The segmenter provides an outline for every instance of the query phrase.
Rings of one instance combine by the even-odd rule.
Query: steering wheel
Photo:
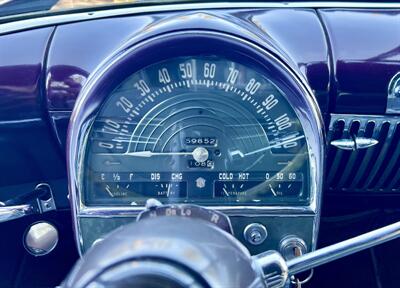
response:
[[[286,287],[290,286],[290,277],[296,274],[345,256],[396,238],[400,236],[400,222],[376,230],[342,242],[306,254],[287,261],[276,251],[268,251],[252,257],[247,249],[234,237],[228,216],[220,212],[189,204],[175,205],[162,205],[156,200],[150,198],[147,202],[147,209],[138,216],[137,222],[121,227],[110,234],[102,241],[93,246],[76,265],[61,287],[67,288],[100,287],[139,287],[143,288],[174,287],[209,288],[220,287],[266,287],[271,288]]]

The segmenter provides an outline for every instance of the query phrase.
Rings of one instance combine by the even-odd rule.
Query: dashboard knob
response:
[[[253,245],[259,245],[263,243],[266,239],[268,235],[267,229],[264,225],[257,223],[254,223],[247,225],[243,233],[244,233],[244,237],[247,242]]]
[[[24,247],[31,255],[36,256],[43,256],[49,254],[57,245],[59,237],[58,232],[54,225],[47,222],[38,222],[31,225],[27,230],[24,236]]]

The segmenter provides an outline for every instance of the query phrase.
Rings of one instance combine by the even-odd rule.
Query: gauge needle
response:
[[[272,184],[269,184],[271,191],[274,196],[278,196],[277,195],[275,191],[271,185]]]
[[[168,185],[167,192],[167,197],[171,196],[170,195],[170,192],[172,184],[166,184]]]
[[[229,194],[227,190],[225,189],[227,188],[223,188],[223,193],[224,191],[225,195],[229,197]]]
[[[109,186],[107,185],[105,188],[105,189],[110,196],[113,197],[114,197],[113,193],[111,191]]]
[[[255,154],[268,150],[296,141],[305,137],[304,135],[293,138],[269,146],[258,149],[250,152],[244,153],[242,151],[238,150],[230,151],[231,156],[239,155],[239,156],[243,158],[243,157]]]
[[[142,157],[148,158],[146,157],[159,156],[171,156],[178,155],[182,156],[187,155],[193,155],[193,152],[161,152],[143,151],[139,151],[135,152],[128,152],[121,155],[129,156]]]
[[[208,160],[209,154],[208,150],[206,148],[202,147],[197,147],[191,152],[154,152],[146,150],[147,151],[142,151],[128,152],[119,154],[115,153],[103,153],[100,155],[116,155],[127,156],[142,157],[147,158],[155,156],[193,156],[194,159],[198,162],[204,162]]]

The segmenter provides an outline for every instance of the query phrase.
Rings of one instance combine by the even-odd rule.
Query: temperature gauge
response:
[[[216,181],[214,185],[214,194],[215,198],[247,198],[252,191],[259,185],[263,183],[263,181]]]

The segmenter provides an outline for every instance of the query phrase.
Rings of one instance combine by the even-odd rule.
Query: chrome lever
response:
[[[290,274],[296,274],[330,262],[358,252],[375,246],[395,239],[400,237],[400,221],[395,223],[361,235],[320,249],[303,255],[297,258],[292,259],[287,262],[288,269]]]
[[[34,214],[34,208],[32,205],[28,204],[21,205],[7,206],[2,202],[0,202],[0,223],[9,221],[23,217],[32,214]]]
[[[264,275],[264,279],[267,284],[267,287],[278,288],[285,286],[290,276],[303,272],[338,259],[375,246],[395,239],[400,237],[400,220],[399,222],[383,227],[350,239],[322,248],[287,261],[276,251],[268,251],[252,257],[261,269]]]
[[[47,183],[41,183],[35,187],[35,189],[32,193],[32,201],[24,200],[28,202],[27,204],[22,204],[8,205],[4,202],[0,202],[0,223],[9,221],[23,217],[33,214],[39,214],[50,211],[55,210],[56,208],[51,188]],[[7,201],[12,203],[14,201]]]

